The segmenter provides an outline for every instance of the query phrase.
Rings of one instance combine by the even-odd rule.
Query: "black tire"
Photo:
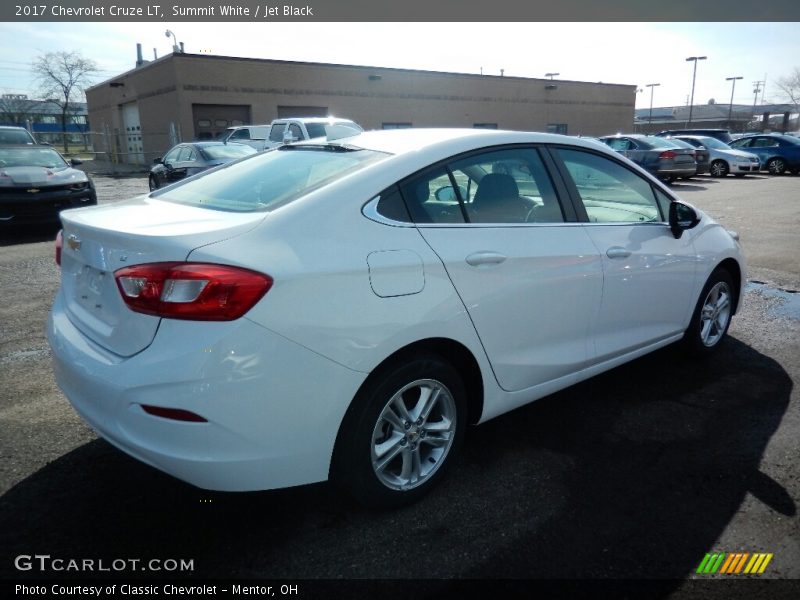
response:
[[[148,182],[149,184],[149,188],[151,192],[156,190],[159,186],[158,187],[157,179],[152,175],[150,175],[149,178]]]
[[[331,479],[365,506],[376,508],[392,508],[415,502],[429,491],[443,477],[462,443],[466,426],[466,395],[462,378],[452,365],[434,353],[406,358],[388,365],[372,376],[356,396],[344,419],[338,435],[331,468]],[[412,418],[418,412],[413,410],[421,405],[423,390],[428,389],[436,400],[426,419],[396,421],[396,417],[403,411],[396,408],[398,401],[403,403]],[[411,471],[404,485],[406,460]],[[380,457],[376,451],[382,444],[386,450]],[[380,468],[381,458],[388,462]],[[443,431],[451,423],[450,432]]]
[[[714,352],[720,345],[727,333],[737,301],[738,290],[734,288],[733,280],[728,271],[723,268],[718,268],[710,276],[703,288],[695,307],[691,321],[684,335],[683,344],[690,353],[696,355],[705,355]],[[718,296],[719,300],[715,301],[714,294],[722,292],[727,296],[727,313],[723,315],[720,304],[722,299]]]
[[[709,172],[712,177],[726,177],[729,173],[729,165],[724,160],[718,159],[711,163]]]
[[[770,174],[777,175],[783,175],[786,171],[786,162],[783,158],[779,157],[774,157],[769,160],[766,164],[767,169]]]

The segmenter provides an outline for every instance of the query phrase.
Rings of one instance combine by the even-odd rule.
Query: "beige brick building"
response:
[[[366,129],[401,127],[483,127],[589,135],[599,135],[632,129],[636,86],[541,79],[254,59],[194,54],[172,54],[142,65],[87,90],[88,117],[93,130],[101,134],[95,146],[106,144],[122,161],[146,164],[176,141],[213,137],[230,125],[268,123],[277,117],[334,115],[354,119]]]

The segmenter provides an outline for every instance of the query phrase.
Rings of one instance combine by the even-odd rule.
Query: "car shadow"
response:
[[[25,226],[4,226],[0,227],[0,247],[22,244],[44,242],[48,241],[53,242],[59,229],[61,228],[60,224],[53,224],[49,225]]]
[[[730,337],[712,360],[690,360],[673,348],[664,349],[470,430],[463,450],[451,472],[431,494],[412,506],[385,512],[363,509],[326,483],[270,492],[232,494],[206,492],[180,482],[130,458],[99,439],[83,445],[26,478],[0,498],[0,542],[11,556],[35,551],[57,557],[154,558],[193,559],[195,577],[268,578],[398,578],[403,579],[528,578],[677,578],[650,598],[667,597],[714,546],[748,493],[783,515],[795,516],[797,508],[785,489],[758,469],[760,461],[789,404],[793,381],[776,361]],[[12,561],[3,561],[0,577],[68,578],[82,573],[14,571]],[[137,577],[164,576],[146,571],[125,574]]]

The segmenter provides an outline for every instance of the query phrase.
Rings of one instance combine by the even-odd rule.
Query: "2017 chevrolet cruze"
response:
[[[709,353],[719,346],[742,295],[745,265],[735,236],[703,213],[683,203],[648,173],[598,142],[547,134],[477,130],[419,130],[369,132],[333,142],[300,143],[252,156],[137,199],[62,213],[63,233],[57,247],[62,276],[48,328],[57,381],[77,411],[104,438],[132,456],[195,485],[216,490],[270,489],[333,479],[367,505],[394,506],[418,499],[444,475],[467,428],[678,340],[697,352]]]

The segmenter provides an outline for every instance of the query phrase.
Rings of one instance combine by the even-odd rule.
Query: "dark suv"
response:
[[[712,137],[717,139],[729,145],[732,140],[729,130],[725,129],[702,129],[698,128],[692,129],[679,129],[662,131],[656,135],[660,137],[665,137],[681,135],[698,135]]]
[[[36,141],[26,128],[15,126],[0,126],[0,144],[19,145],[35,145]]]

